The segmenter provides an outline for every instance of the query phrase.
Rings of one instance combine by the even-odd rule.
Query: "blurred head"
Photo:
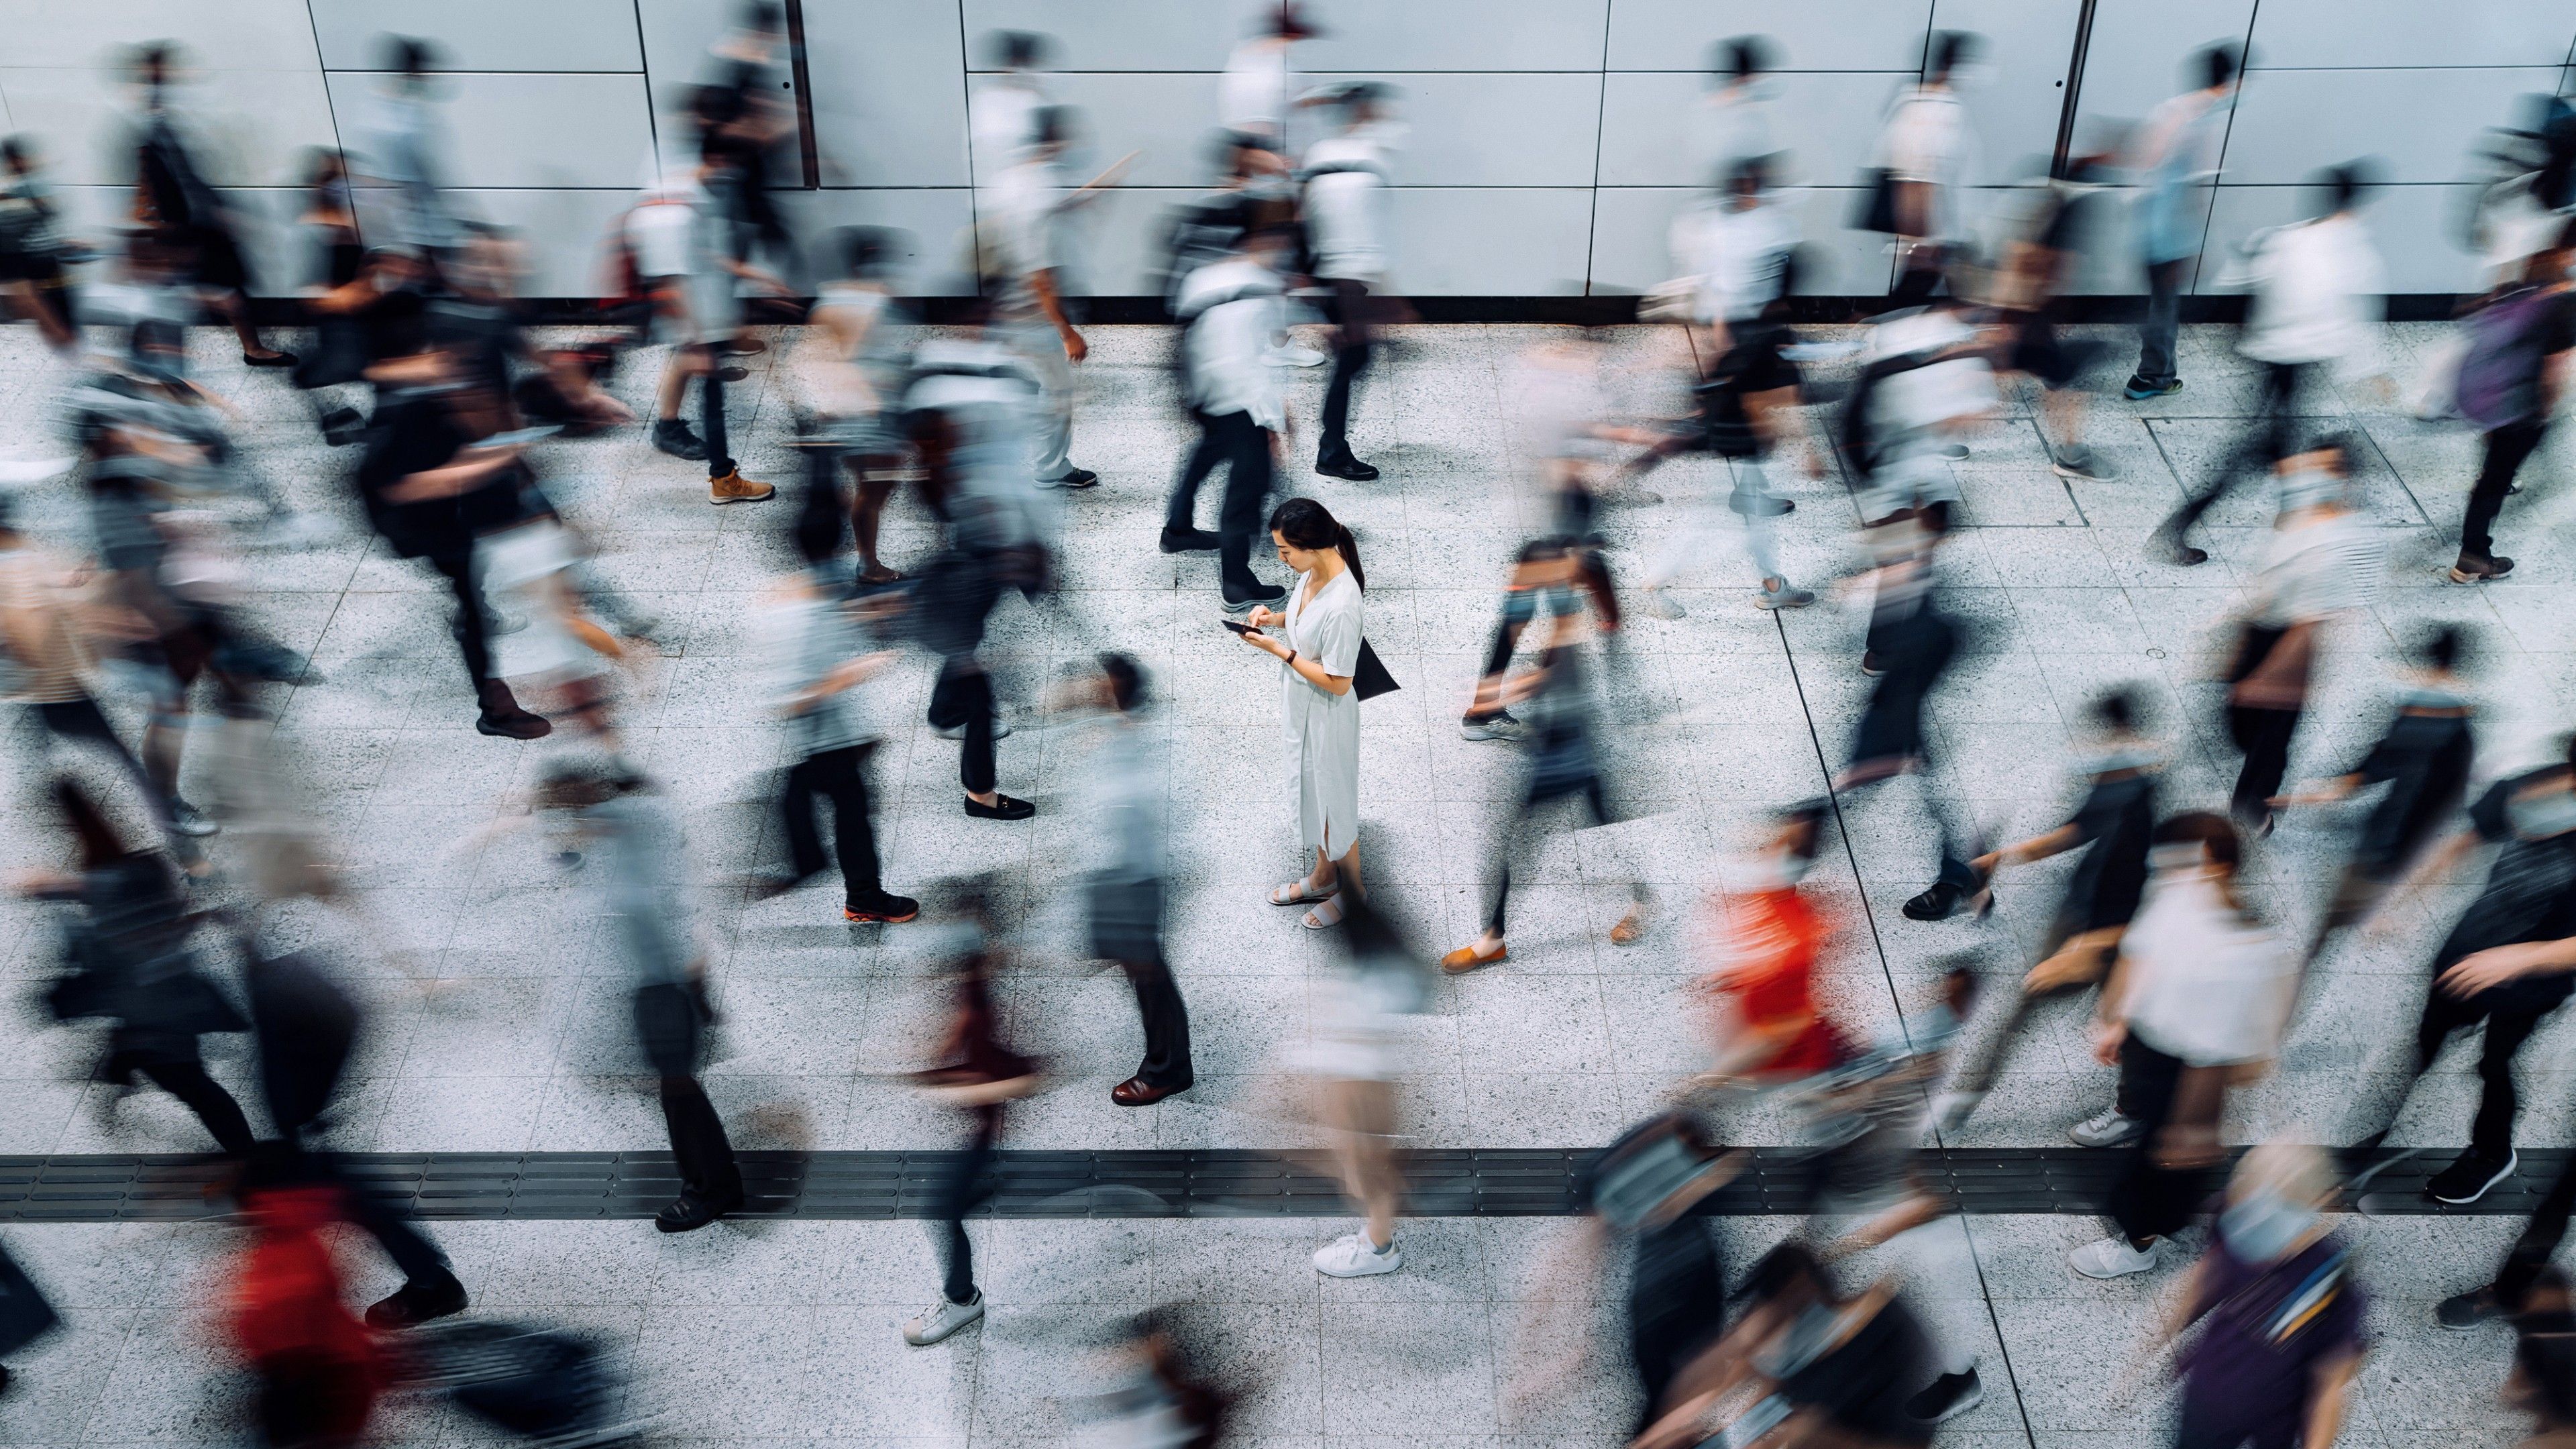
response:
[[[1034,32],[1020,31],[997,31],[986,37],[985,50],[987,62],[992,68],[1016,72],[1028,72],[1042,68],[1047,59],[1049,46],[1046,38]]]
[[[2233,880],[2241,861],[2241,840],[2234,825],[2226,816],[2205,810],[2177,814],[2159,825],[2151,837],[2150,864],[2159,873],[2213,872],[2223,880]]]
[[[76,841],[78,866],[85,870],[97,869],[126,858],[132,853],[97,801],[82,787],[67,777],[56,777],[51,786],[51,796],[62,823]]]
[[[2460,673],[2470,661],[2471,641],[2467,631],[2460,625],[2444,623],[2430,626],[2419,634],[2409,651],[2410,661],[2415,668],[2432,675],[2451,676]]]
[[[128,66],[131,81],[149,92],[158,92],[176,81],[180,69],[184,63],[184,53],[175,41],[157,40],[138,45],[129,53]]]
[[[1937,33],[1932,40],[1925,74],[1928,81],[1935,84],[1949,84],[1961,78],[1960,73],[1982,57],[1982,43],[1978,36],[1968,32],[1950,31]]]
[[[783,7],[772,0],[748,0],[738,11],[737,28],[748,36],[776,38],[786,34],[786,15]]]
[[[835,252],[840,257],[845,276],[862,281],[889,280],[898,269],[901,257],[908,248],[903,234],[889,228],[853,226],[840,229],[835,235]]]
[[[1292,42],[1317,37],[1323,33],[1303,11],[1295,0],[1279,0],[1278,4],[1268,7],[1255,23],[1254,33]]]
[[[539,809],[574,812],[597,806],[617,797],[643,789],[647,782],[638,772],[604,751],[584,750],[557,755],[543,767],[534,800]]]
[[[1722,179],[1722,188],[1738,207],[1752,205],[1770,187],[1772,172],[1771,160],[1767,157],[1746,157],[1734,162]]]
[[[4,164],[11,173],[22,175],[36,170],[41,163],[41,153],[33,134],[19,133],[0,140],[0,164]]]
[[[2375,169],[2366,162],[2357,160],[2323,170],[2312,177],[2309,186],[2312,196],[2310,215],[2314,220],[2352,213],[2366,200],[2376,184]]]
[[[2246,1263],[2265,1264],[2289,1256],[2325,1234],[2322,1211],[2334,1194],[2336,1178],[2322,1151],[2312,1144],[2274,1141],[2250,1148],[2231,1176],[2225,1204],[2218,1219],[2218,1235],[2231,1253]]]
[[[1070,106],[1048,105],[1037,109],[1032,118],[1032,145],[1034,153],[1042,160],[1059,155],[1072,138],[1075,116]]]
[[[1839,1298],[1819,1261],[1807,1247],[1793,1241],[1778,1245],[1755,1262],[1738,1297],[1744,1306],[1739,1322],[1753,1344],[1751,1351],[1755,1366],[1763,1371],[1785,1373],[1829,1326]]]
[[[1822,799],[1805,801],[1780,810],[1771,818],[1770,829],[1757,851],[1757,861],[1764,869],[1752,883],[1758,890],[1796,886],[1808,874],[1822,849],[1830,804]]]
[[[317,191],[331,187],[345,179],[346,168],[338,149],[318,146],[307,150],[305,170],[307,189]]]
[[[1718,41],[1710,53],[1710,69],[1721,85],[1730,88],[1751,86],[1758,83],[1774,69],[1770,44],[1762,37],[1746,35]]]
[[[2133,686],[2121,685],[2105,691],[2089,704],[2085,712],[2086,722],[2109,742],[2134,741],[2144,733],[2146,702],[2143,693]]]
[[[1365,589],[1365,578],[1355,540],[1349,529],[1337,521],[1322,504],[1310,498],[1296,497],[1281,503],[1271,514],[1268,526],[1281,561],[1300,574],[1314,571],[1326,552],[1337,554],[1357,585]]]
[[[2237,47],[2230,44],[2220,44],[2207,47],[2196,55],[2193,65],[2194,77],[2203,89],[2222,93],[2233,88],[2239,76],[2242,58]]]
[[[1123,715],[1133,715],[1151,703],[1150,682],[1143,668],[1133,657],[1119,651],[1105,651],[1096,657],[1104,705]]]
[[[383,69],[415,87],[424,82],[430,72],[436,69],[440,58],[429,41],[413,37],[390,35],[384,38],[381,54]]]

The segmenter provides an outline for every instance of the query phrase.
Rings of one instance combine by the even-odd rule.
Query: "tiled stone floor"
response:
[[[672,1439],[1001,1444],[1059,1438],[1086,1344],[1122,1309],[1184,1301],[1218,1363],[1243,1366],[1246,1434],[1302,1443],[1611,1443],[1630,1423],[1605,1273],[1547,1271],[1570,1223],[1431,1220],[1406,1227],[1411,1266],[1392,1279],[1319,1284],[1302,1261],[1324,1224],[1198,1221],[979,1225],[994,1319],[941,1349],[904,1350],[892,1326],[933,1293],[932,1258],[916,1224],[753,1224],[665,1242],[641,1224],[447,1224],[437,1230],[486,1306],[590,1324],[636,1353],[636,1393]],[[1074,454],[1105,486],[1069,500],[1060,596],[997,616],[992,646],[1023,700],[1001,752],[1002,787],[1042,805],[1027,826],[960,818],[953,747],[919,723],[930,669],[917,659],[873,685],[881,841],[895,890],[998,869],[1031,948],[1008,993],[1012,1029],[1062,1071],[1053,1091],[1013,1113],[1013,1146],[1282,1145],[1299,1141],[1285,1059],[1304,1033],[1323,948],[1258,893],[1295,869],[1269,667],[1216,630],[1213,563],[1154,550],[1163,492],[1182,446],[1157,329],[1095,328]],[[513,809],[548,749],[477,736],[431,575],[366,543],[342,480],[350,460],[313,440],[303,400],[203,336],[205,376],[237,404],[255,465],[350,530],[340,545],[252,556],[247,608],[284,643],[312,653],[323,682],[273,694],[280,744],[370,892],[375,922],[298,921],[362,976],[378,1010],[337,1129],[351,1150],[657,1147],[659,1118],[626,1053],[618,967],[541,838],[477,832]],[[1616,779],[1638,820],[1554,844],[1523,878],[1509,965],[1442,985],[1416,1031],[1407,1130],[1432,1145],[1590,1145],[1644,1115],[1701,1048],[1688,990],[1714,896],[1759,809],[1821,792],[1863,697],[1854,614],[1825,606],[1774,619],[1727,585],[1744,566],[1721,548],[1677,620],[1635,619]],[[638,431],[538,450],[549,493],[596,542],[603,574],[662,620],[665,645],[622,707],[634,753],[685,804],[727,1032],[709,1084],[743,1146],[918,1147],[948,1142],[952,1124],[886,1079],[925,1053],[937,1014],[924,928],[847,929],[824,886],[752,908],[728,882],[779,848],[766,799],[778,758],[744,628],[754,590],[787,561],[785,504],[710,510],[692,468],[651,452]],[[2253,388],[2223,329],[2189,329],[2180,397],[2096,408],[2093,436],[2124,476],[2070,488],[2053,477],[2027,414],[1998,422],[1959,469],[1970,528],[1949,550],[1953,602],[1977,630],[1933,712],[1961,793],[1997,834],[2035,833],[2064,808],[2068,721],[2106,683],[2147,685],[2176,741],[2170,804],[2219,802],[2233,770],[2205,665],[2268,519],[2255,489],[2212,514],[2215,561],[2188,571],[2146,560],[2141,538],[2237,429]],[[1471,934],[1490,819],[1517,774],[1508,746],[1462,742],[1454,728],[1509,552],[1541,517],[1515,409],[1512,358],[1548,328],[1447,326],[1406,331],[1361,390],[1354,441],[1387,475],[1371,486],[1287,474],[1355,526],[1369,567],[1368,634],[1406,688],[1367,706],[1362,807],[1370,878],[1443,948]],[[2484,643],[2482,773],[2527,761],[2576,711],[2576,531],[2564,437],[2537,458],[2501,526],[2517,581],[2469,591],[2440,582],[2475,442],[2361,399],[2315,398],[2319,424],[2355,430],[2391,568],[2297,744],[2295,778],[2341,769],[2377,728],[2386,657],[2416,620],[2470,621]],[[1036,702],[1057,669],[1111,644],[1138,655],[1164,687],[1177,860],[1170,948],[1194,1017],[1200,1086],[1147,1113],[1106,1101],[1137,1049],[1124,983],[1078,960],[1067,882],[1083,863],[1076,742]],[[184,1443],[226,1436],[202,1290],[222,1229],[43,1226],[8,1235],[72,1311],[74,1330],[23,1361],[29,1390],[0,1407],[0,1443]],[[2059,1256],[2097,1227],[2071,1218],[1983,1218],[1972,1227],[1984,1294],[1936,1310],[1984,1344],[1989,1400],[1948,1442],[2110,1446],[2159,1438],[2152,1393],[2113,1386],[2172,1271],[2112,1286],[2071,1280]],[[2358,1223],[2380,1336],[2347,1443],[2506,1443],[2503,1334],[2435,1331],[2429,1304],[2485,1272],[2512,1229],[2503,1219]],[[1843,921],[1825,986],[1835,1012],[1864,1032],[1922,1005],[1936,955],[1973,944],[1993,971],[2015,966],[2054,906],[2054,869],[2009,877],[1993,925],[1908,923],[1894,907],[1921,885],[1930,845],[1900,785],[1844,802],[1850,835],[1816,878]],[[2464,898],[2459,891],[2334,957],[2278,1075],[2247,1094],[2239,1130],[2349,1139],[2393,1086],[2431,943]],[[103,1127],[79,1040],[21,1011],[0,1024],[0,1152],[176,1151],[202,1145],[171,1103],[146,1095]],[[2045,1014],[1965,1141],[2046,1144],[2108,1098],[2068,1003]],[[2306,930],[2356,816],[2332,812],[2297,822],[2254,851],[2254,898],[2286,931]],[[1841,482],[1794,479],[1784,541],[1794,576],[1820,584],[1850,564],[1855,516]],[[784,427],[795,340],[786,333],[734,391],[746,473],[790,482]],[[43,455],[54,376],[31,336],[0,338],[0,458]],[[1710,464],[1677,463],[1606,525],[1622,568],[1721,481]],[[2524,1054],[2524,1142],[2570,1142],[2568,1027],[2556,1022]],[[2474,1087],[2463,1042],[2417,1095],[2395,1141],[2458,1143]],[[1625,406],[1674,409],[1678,333],[1619,329]],[[18,997],[52,964],[43,908],[0,905],[0,961]],[[24,489],[20,517],[69,548],[87,536],[67,483]],[[1516,1411],[1514,1387],[1554,1341],[1581,1348],[1569,1388]],[[1607,943],[1629,870],[1655,883],[1659,909],[1642,944]],[[0,865],[38,864],[60,848],[21,808],[0,833]],[[473,1425],[430,1413],[391,1426],[408,1443],[473,1442]],[[926,519],[902,500],[886,530],[897,563],[926,546]],[[1786,1222],[1719,1224],[1737,1267]],[[384,957],[389,945],[453,987],[425,998]],[[619,384],[640,406],[654,379],[646,357]],[[1321,376],[1303,374],[1294,405],[1310,419]],[[25,801],[24,750],[9,751],[13,799]],[[2431,333],[2391,329],[2402,356]]]

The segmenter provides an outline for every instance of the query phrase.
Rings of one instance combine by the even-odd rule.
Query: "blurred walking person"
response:
[[[256,368],[290,368],[298,361],[293,354],[264,346],[251,320],[248,293],[250,274],[229,208],[196,165],[175,100],[184,61],[175,43],[156,40],[133,50],[128,69],[136,106],[130,129],[130,153],[136,160],[133,216],[159,243],[188,258],[194,284],[213,295],[213,306],[234,327],[244,364]]]
[[[857,486],[848,512],[859,556],[858,585],[872,589],[902,576],[879,558],[880,525],[885,506],[905,473],[910,445],[902,430],[902,396],[916,318],[896,294],[899,235],[876,228],[848,228],[836,236],[845,271],[839,280],[824,282],[810,321],[830,345],[813,386],[817,405],[829,421],[824,433],[835,455],[825,471],[846,466]],[[837,501],[840,484],[833,478],[829,494]]]
[[[276,1153],[266,1151],[245,1175],[237,1194],[250,1229],[249,1242],[234,1261],[222,1320],[230,1341],[253,1372],[257,1441],[271,1449],[353,1449],[364,1442],[378,1402],[393,1378],[387,1347],[347,1309],[345,1277],[332,1246],[330,1232],[345,1220],[346,1198],[337,1188],[312,1184],[281,1168]]]
[[[2205,513],[2250,472],[2277,466],[2293,453],[2301,395],[2322,368],[2338,380],[2369,380],[2386,387],[2379,332],[2385,309],[2385,273],[2379,255],[2357,213],[2370,187],[2358,162],[2325,171],[2314,184],[2320,209],[2310,219],[2257,234],[2245,244],[2246,260],[2219,280],[2250,287],[2248,311],[2237,349],[2263,371],[2257,417],[2245,438],[2153,533],[2150,550],[2170,562],[2188,567],[2207,561],[2207,551],[2187,543],[2186,535]]]
[[[2174,1449],[2329,1449],[2338,1437],[2367,1344],[2368,1298],[2354,1278],[2348,1249],[2333,1236],[2323,1215],[2336,1198],[2333,1171],[2321,1150],[2306,1144],[2272,1142],[2250,1148],[2231,1176],[2211,1243],[2161,1328],[2165,1340],[2199,1329],[2176,1357],[2182,1404]]]
[[[2180,297],[2201,250],[2208,217],[2201,203],[2215,174],[2238,83],[2242,57],[2234,46],[2214,45],[2199,51],[2185,66],[2196,87],[2159,104],[2140,129],[2128,160],[2139,179],[2136,226],[2149,295],[2136,367],[2123,393],[2132,401],[2170,395],[2182,390],[2178,354]]]
[[[1529,850],[1556,809],[1580,802],[1597,828],[1619,821],[1604,776],[1595,703],[1582,667],[1575,615],[1558,613],[1550,622],[1550,635],[1535,668],[1502,688],[1501,703],[1521,706],[1529,759],[1525,790],[1498,825],[1487,880],[1485,930],[1474,940],[1440,958],[1443,971],[1460,975],[1506,959],[1505,928],[1512,864]],[[1629,908],[1607,933],[1614,944],[1631,944],[1642,936],[1648,893],[1643,881],[1631,880]]]
[[[706,1000],[705,955],[694,925],[692,873],[676,811],[644,778],[605,755],[585,752],[557,757],[546,766],[535,797],[540,808],[562,814],[585,845],[584,881],[600,913],[613,921],[617,946],[631,977],[633,1018],[644,1060],[657,1079],[661,1109],[683,1186],[677,1198],[657,1212],[654,1225],[664,1234],[695,1231],[744,1206],[743,1181],[726,1131],[698,1078],[711,1011]]]
[[[1031,139],[1023,155],[1001,169],[976,196],[984,237],[978,262],[992,303],[991,336],[1022,359],[1037,385],[1026,464],[1040,485],[1076,491],[1097,486],[1097,474],[1074,466],[1069,459],[1076,385],[1072,367],[1088,357],[1088,345],[1068,313],[1065,293],[1064,214],[1101,194],[1096,188],[1115,179],[1110,173],[1071,193],[1060,186],[1056,166],[1070,139],[1071,115],[1064,107],[1046,106],[1033,114]]]
[[[1346,1197],[1361,1211],[1361,1228],[1318,1247],[1310,1259],[1318,1272],[1339,1279],[1397,1272],[1404,1260],[1396,1238],[1396,1217],[1404,1192],[1404,1174],[1395,1148],[1402,1129],[1400,1082],[1406,1070],[1402,1017],[1425,1009],[1430,985],[1426,966],[1396,923],[1363,896],[1353,895],[1341,916],[1341,952],[1315,1000],[1311,1036],[1297,1056],[1316,1094],[1316,1118],[1331,1141],[1334,1169]]]
[[[125,772],[157,812],[169,810],[169,800],[140,761],[115,732],[87,686],[92,666],[88,644],[87,607],[76,566],[37,547],[15,526],[13,503],[0,497],[0,663],[6,663],[10,700],[26,705],[38,723],[48,746],[78,744],[100,751]]]
[[[1217,550],[1221,599],[1232,614],[1281,603],[1287,590],[1261,581],[1249,563],[1273,481],[1273,461],[1288,427],[1288,417],[1269,352],[1284,323],[1279,269],[1286,261],[1287,236],[1265,225],[1247,232],[1228,259],[1201,267],[1182,283],[1175,307],[1189,413],[1201,434],[1169,497],[1159,545],[1164,553]],[[1216,535],[1195,527],[1193,510],[1198,488],[1220,463],[1229,472]]]
[[[1756,159],[1770,160],[1780,155],[1771,116],[1780,86],[1775,76],[1776,47],[1765,36],[1741,35],[1718,41],[1709,52],[1708,86],[1701,103],[1697,126],[1705,138],[1697,159],[1708,172],[1722,178],[1733,175],[1742,163]]]
[[[1936,551],[1947,535],[1938,505],[1906,507],[1870,529],[1872,612],[1861,670],[1878,678],[1852,736],[1848,764],[1832,783],[1837,794],[1911,775],[1918,802],[1937,839],[1938,867],[1934,882],[1902,905],[1909,920],[1943,920],[1965,902],[1982,911],[1992,908],[1991,882],[1972,863],[1971,831],[1957,820],[1926,720],[1930,697],[1962,646],[1963,628],[1940,606]]]
[[[1800,888],[1823,850],[1827,803],[1809,800],[1774,813],[1766,823],[1766,833],[1731,880],[1739,888],[1712,902],[1724,923],[1717,937],[1720,958],[1698,985],[1710,1002],[1711,1065],[1698,1081],[1711,1086],[1737,1082],[1771,1086],[1803,1081],[1850,1059],[1854,1050],[1845,1036],[1819,1009],[1814,992],[1814,971],[1835,925]]]
[[[427,40],[389,35],[382,41],[380,91],[353,148],[361,175],[374,186],[386,212],[386,233],[380,244],[404,245],[439,265],[462,240],[459,221],[445,192],[446,142],[433,98],[432,74],[440,58]]]
[[[2506,496],[2517,491],[2515,475],[2543,441],[2558,402],[2567,391],[2576,344],[2576,290],[2571,290],[2570,261],[2576,259],[2576,218],[2571,218],[2553,240],[2526,260],[2518,283],[2499,289],[2461,323],[2469,337],[2457,384],[2457,409],[2483,433],[2483,459],[2464,514],[2459,555],[2448,576],[2455,583],[2473,583],[2502,577],[2511,571],[2513,560],[2495,555],[2491,529]]]
[[[1096,740],[1086,766],[1099,853],[1089,884],[1090,950],[1095,957],[1116,962],[1134,990],[1144,1038],[1144,1058],[1131,1077],[1111,1088],[1111,1099],[1121,1106],[1149,1106],[1194,1084],[1187,1009],[1164,952],[1163,933],[1168,874],[1164,801],[1168,786],[1168,759],[1148,677],[1132,656],[1111,651],[1096,657],[1096,673],[1080,685],[1079,696],[1097,718]]]
[[[2153,835],[2146,897],[2101,993],[2094,1056],[2105,1065],[2119,1065],[2131,1085],[2137,1129],[2110,1203],[2117,1233],[2073,1250],[2068,1262],[2083,1277],[2106,1279],[2148,1271],[2159,1263],[2170,1238],[2192,1217],[2201,1172],[2219,1159],[2218,1131],[2229,1086],[2265,1072],[2279,1051],[2297,987],[2297,961],[2274,932],[2247,911],[2238,892],[2240,837],[2223,815],[2188,811],[2163,822]]]
[[[82,333],[70,266],[89,257],[88,247],[63,231],[61,209],[33,136],[19,134],[0,139],[0,294],[15,296],[51,348],[67,356],[75,351]]]
[[[1332,129],[1308,148],[1299,170],[1303,185],[1301,212],[1311,240],[1313,278],[1333,292],[1328,311],[1336,328],[1332,369],[1322,406],[1314,468],[1317,474],[1358,482],[1375,480],[1380,471],[1354,455],[1347,436],[1352,390],[1370,365],[1388,277],[1391,231],[1384,87],[1370,81],[1338,85],[1320,98]]]
[[[1292,96],[1292,51],[1295,45],[1321,34],[1296,0],[1272,0],[1266,3],[1249,33],[1229,51],[1218,91],[1219,125],[1237,141],[1279,158],[1287,153],[1287,119]]]
[[[1903,89],[1890,106],[1874,150],[1877,183],[1863,201],[1871,213],[1861,218],[1861,230],[1889,233],[1894,238],[1899,278],[1891,298],[1899,307],[1922,304],[1940,286],[1954,251],[1970,237],[1971,218],[1966,214],[1966,190],[1977,175],[1976,138],[1959,92],[1984,49],[1980,37],[1965,32],[1945,31],[1931,36],[1921,80]]]
[[[2065,311],[2064,298],[2097,228],[2096,218],[2105,205],[2111,157],[2100,154],[2070,156],[2064,172],[2024,190],[2031,200],[2006,242],[2002,263],[1990,278],[1995,329],[2007,339],[1997,352],[1997,371],[2027,375],[2041,387],[2040,422],[2053,473],[2072,482],[2105,482],[2119,477],[2118,466],[2085,443],[2090,402],[2079,378],[2097,351],[2095,342],[2061,336],[2055,321]]]
[[[711,130],[701,138],[698,163],[687,182],[643,213],[676,212],[651,218],[657,223],[639,254],[657,258],[644,265],[678,269],[658,279],[657,331],[674,346],[663,375],[653,436],[654,447],[674,457],[707,462],[710,504],[765,501],[775,496],[775,486],[742,478],[731,454],[724,389],[727,369],[723,348],[743,324],[741,284],[746,282],[784,295],[786,284],[737,257],[736,237],[744,178],[737,149]],[[690,433],[679,412],[690,379],[700,382],[702,435]]]
[[[950,962],[954,997],[949,1026],[932,1066],[913,1075],[914,1084],[961,1109],[970,1120],[966,1149],[952,1155],[935,1188],[931,1220],[941,1245],[944,1278],[941,1298],[902,1327],[903,1340],[916,1347],[937,1343],[985,1316],[984,1296],[974,1279],[971,1243],[962,1218],[994,1190],[988,1174],[1003,1127],[1005,1104],[1035,1092],[1040,1082],[1038,1062],[1005,1046],[992,985],[1007,957],[987,881],[969,881],[958,892],[955,953]]]
[[[1279,659],[1288,744],[1303,853],[1313,861],[1311,870],[1267,894],[1276,907],[1318,903],[1301,918],[1307,929],[1327,928],[1339,921],[1353,899],[1365,894],[1358,850],[1360,700],[1353,689],[1363,651],[1363,574],[1353,534],[1314,499],[1290,498],[1273,511],[1268,525],[1280,558],[1297,577],[1283,612],[1255,606],[1239,634],[1244,642]],[[1260,631],[1275,626],[1281,630],[1276,637]]]

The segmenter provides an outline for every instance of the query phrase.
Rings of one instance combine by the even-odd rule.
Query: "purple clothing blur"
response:
[[[2284,1331],[2291,1304],[2343,1250],[2332,1237],[2321,1238],[2278,1262],[2256,1265],[2238,1258],[2219,1236],[2205,1255],[2201,1295],[2192,1312],[2202,1326],[2198,1338],[2177,1356],[2182,1380],[2184,1439],[2189,1442],[2289,1445],[2298,1442],[2318,1364],[2339,1354],[2359,1352],[2364,1346],[2365,1295],[2346,1270],[2321,1306]]]

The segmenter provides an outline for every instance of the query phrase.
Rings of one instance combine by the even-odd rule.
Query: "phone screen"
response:
[[[1227,629],[1239,635],[1248,635],[1257,631],[1252,625],[1229,618],[1221,618],[1220,623]]]

